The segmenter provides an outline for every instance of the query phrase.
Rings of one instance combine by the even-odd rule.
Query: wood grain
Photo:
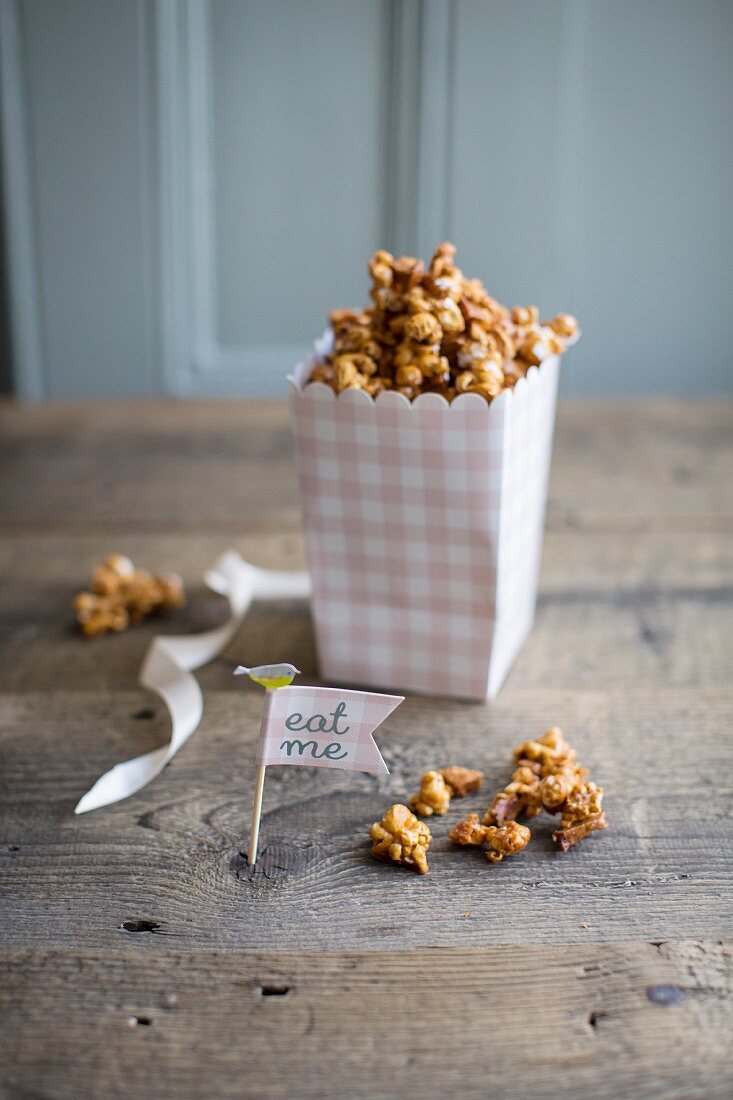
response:
[[[1,530],[96,530],[117,534],[130,530],[163,532],[220,530],[234,534],[286,521],[297,527],[296,481],[291,458],[291,437],[286,408],[276,403],[212,402],[189,405],[169,401],[18,408],[0,405],[0,463],[7,472],[0,487]],[[733,514],[731,403],[655,401],[630,403],[574,401],[560,403],[549,508],[550,528],[561,525],[627,530],[685,528],[731,529]]]
[[[6,695],[3,714],[4,804],[0,865],[8,893],[2,939],[5,944],[115,945],[124,919],[155,919],[183,943],[198,946],[301,950],[315,943],[331,950],[455,944],[455,923],[469,910],[471,943],[566,943],[723,935],[728,927],[733,836],[729,819],[731,742],[720,734],[733,722],[731,701],[682,691],[614,698],[604,692],[532,691],[513,701],[502,696],[492,709],[411,697],[393,717],[379,740],[392,775],[379,779],[314,769],[270,769],[266,786],[261,860],[252,874],[244,859],[254,772],[251,765],[261,703],[258,694],[235,689],[207,693],[203,729],[157,782],[127,801],[99,813],[73,818],[73,804],[101,771],[127,755],[152,748],[165,737],[165,720],[158,703],[150,720],[144,698],[119,693],[99,699],[84,693]],[[480,852],[454,848],[446,838],[449,830],[466,810],[483,810],[490,793],[455,802],[447,817],[432,822],[431,874],[424,878],[373,863],[368,854],[367,828],[391,801],[402,801],[415,789],[422,770],[454,759],[484,768],[492,790],[505,782],[517,731],[542,729],[551,716],[573,733],[579,752],[606,789],[610,829],[563,855],[553,849],[549,816],[533,823],[534,841],[520,858],[492,867]]]
[[[517,1096],[560,1092],[568,1100],[586,1100],[588,1095],[627,1099],[729,1098],[730,948],[716,942],[622,944],[603,947],[503,948],[336,954],[191,953],[175,948],[154,957],[132,951],[2,953],[9,975],[0,992],[0,1005],[8,1009],[4,1038],[15,1055],[6,1080],[6,1097],[27,1096],[27,1081],[47,1100],[74,1100],[82,1095],[124,1100],[137,1095],[161,1098],[373,1098],[401,1096]],[[456,926],[455,939],[466,939],[465,926]],[[138,936],[162,945],[161,935]]]
[[[668,402],[561,405],[536,625],[498,699],[489,705],[412,697],[389,719],[379,739],[392,773],[384,778],[305,769],[270,769],[266,786],[262,860],[253,872],[243,859],[261,695],[230,676],[237,659],[293,659],[313,681],[317,671],[310,616],[303,601],[257,605],[225,654],[199,673],[207,706],[201,730],[156,782],[124,803],[75,819],[72,806],[97,775],[115,762],[163,743],[169,730],[163,706],[136,685],[142,655],[154,634],[200,631],[223,621],[225,606],[200,582],[204,569],[230,544],[265,567],[300,568],[304,563],[286,412],[281,406],[151,404],[0,409],[0,751],[0,963],[10,975],[0,986],[0,1095],[9,1097],[248,1096],[515,1096],[539,1088],[571,1098],[714,1097],[730,1095],[731,969],[725,942],[732,926],[733,528],[733,406]],[[505,782],[511,745],[552,723],[562,724],[606,792],[611,828],[562,856],[551,845],[552,819],[534,822],[534,841],[523,855],[500,866],[448,844],[447,831],[462,812],[482,808],[493,787]],[[148,566],[181,571],[190,591],[181,614],[94,642],[82,641],[69,626],[69,601],[97,559],[119,550]],[[483,768],[488,788],[432,824],[431,873],[422,878],[369,859],[366,829],[390,801],[407,797],[425,768],[454,761]]]
[[[233,542],[253,562],[277,568],[303,568],[304,558],[300,535],[252,534],[237,540],[228,535],[74,535],[0,535],[0,568],[10,582],[0,588],[0,691],[48,690],[61,685],[70,690],[133,689],[146,644],[159,632],[188,633],[210,628],[225,618],[225,602],[202,587],[201,574]],[[733,635],[733,533],[689,532],[674,535],[651,532],[612,534],[565,530],[547,534],[535,629],[510,674],[502,696],[531,686],[644,687],[657,683],[691,687],[729,683],[733,674],[733,648],[720,643]],[[93,565],[112,548],[124,552],[142,564],[181,571],[189,589],[189,606],[169,620],[151,620],[121,635],[90,642],[81,641],[72,629],[69,609],[74,591],[85,584]],[[224,660],[203,671],[202,682],[210,688],[227,686],[229,662],[254,654],[270,659],[294,650],[305,674],[317,674],[310,617],[305,603],[257,605]]]

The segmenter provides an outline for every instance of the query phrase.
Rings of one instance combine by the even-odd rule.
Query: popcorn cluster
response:
[[[471,813],[452,828],[448,836],[457,845],[485,848],[488,860],[496,864],[524,850],[531,840],[531,829],[515,820],[519,816],[534,817],[542,811],[561,815],[560,827],[552,833],[555,844],[564,852],[589,833],[608,827],[602,806],[603,789],[587,778],[588,771],[578,763],[577,756],[558,727],[551,727],[541,738],[524,742],[514,749],[515,770],[509,784],[495,795],[481,822],[477,813]],[[381,820],[371,825],[372,853],[376,858],[405,865],[423,874],[428,871],[427,852],[431,839],[430,829],[415,816],[445,815],[453,797],[461,797],[480,789],[484,777],[482,772],[454,765],[422,774],[419,792],[409,800],[409,806],[393,804]]]
[[[446,812],[453,796],[460,797],[479,789],[483,781],[483,772],[452,765],[439,771],[429,771],[422,776],[419,794],[410,799],[409,806],[398,804],[391,805],[380,822],[376,822],[371,826],[372,854],[377,859],[396,862],[424,874],[428,872],[427,852],[431,839],[430,829],[414,815],[413,810],[422,816],[441,815]]]
[[[589,781],[581,785],[570,794],[561,808],[561,827],[553,833],[553,839],[564,852],[573,845],[595,830],[605,829],[607,825],[605,814],[602,809],[603,789],[593,782]]]
[[[150,614],[181,607],[185,600],[182,580],[176,575],[155,576],[144,570],[136,569],[128,557],[118,554],[109,556],[92,572],[91,591],[78,592],[74,604],[77,622],[85,635],[94,636],[110,631],[122,631],[132,622],[138,622]]]
[[[429,771],[422,776],[418,794],[409,800],[410,809],[422,816],[441,815],[446,814],[453,796],[462,797],[481,788],[484,776],[482,772],[454,765],[437,771]]]
[[[421,874],[427,873],[428,867],[426,855],[431,839],[431,833],[427,825],[417,819],[405,805],[393,804],[387,811],[380,822],[375,822],[370,829],[370,835],[372,839],[372,854],[375,858],[385,861],[393,861],[409,867]]]
[[[469,845],[487,848],[487,858],[493,862],[500,862],[507,856],[516,855],[526,847],[531,837],[529,828],[514,821],[498,826],[480,824],[477,813],[471,813],[465,820],[454,827],[449,834],[452,841],[460,845]]]
[[[607,828],[606,816],[602,809],[603,789],[587,779],[588,771],[577,762],[577,753],[570,747],[559,727],[551,727],[542,737],[518,745],[514,751],[515,770],[509,784],[495,795],[483,818],[483,825],[501,827],[509,822],[514,822],[518,816],[532,817],[543,811],[552,814],[561,813],[560,828],[553,833],[553,839],[564,852],[592,831]]]
[[[332,312],[329,317],[333,333],[333,351],[314,367],[308,381],[326,383],[337,393],[348,388],[359,388],[374,396],[393,388],[411,400],[423,392],[439,393],[450,401],[460,393],[477,393],[489,401],[506,389],[511,389],[527,370],[552,355],[560,354],[580,336],[576,319],[563,313],[546,322],[540,322],[536,306],[522,306],[509,310],[489,295],[479,279],[467,279],[454,263],[456,247],[446,241],[438,246],[426,271],[422,261],[409,257],[394,258],[388,251],[376,251],[369,264],[372,305],[364,310],[342,309]]]

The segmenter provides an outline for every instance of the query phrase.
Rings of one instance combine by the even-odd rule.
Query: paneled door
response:
[[[566,388],[580,393],[713,393],[733,390],[725,325],[733,267],[733,148],[724,138],[733,104],[733,5],[715,0],[327,0],[0,0],[5,222],[16,391],[25,396],[285,394],[285,376],[325,326],[327,310],[367,299],[366,260],[376,247],[427,254],[441,238],[456,240],[461,264],[508,304],[535,301],[546,315],[567,308],[579,315],[585,334],[564,371]]]

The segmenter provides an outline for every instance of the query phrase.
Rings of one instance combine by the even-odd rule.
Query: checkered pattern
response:
[[[554,358],[543,362],[542,369],[531,368],[527,379],[519,383],[507,405],[502,498],[499,531],[496,628],[489,677],[489,697],[496,695],[533,624],[540,567],[560,360]]]
[[[324,385],[303,386],[310,364],[300,366],[293,381],[292,397],[298,465],[309,561],[313,582],[313,610],[322,677],[327,680],[417,692],[482,699],[496,693],[533,621],[559,362],[552,360],[489,405],[475,394],[461,397],[449,405],[437,395],[423,395],[410,405],[402,395],[387,392],[374,401],[361,391],[347,390],[337,397]]]
[[[402,701],[404,697],[361,692],[345,689],[292,686],[268,692],[262,722],[256,762],[261,765],[285,764],[335,768],[343,770],[388,774],[388,770],[371,734]],[[319,732],[319,726],[336,724],[338,732]],[[335,722],[333,716],[340,704],[344,704]],[[330,745],[331,755],[319,755]],[[290,716],[290,726],[285,724]],[[305,728],[310,719],[310,729]]]

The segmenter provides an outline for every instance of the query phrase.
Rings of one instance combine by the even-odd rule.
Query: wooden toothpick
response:
[[[265,687],[266,691],[265,714],[267,713],[269,698],[274,691],[291,683],[295,675],[299,674],[299,670],[291,664],[282,663],[251,667],[239,666],[234,670],[234,675],[247,675],[255,682]],[[256,864],[266,768],[266,765],[259,765],[258,770],[253,803],[248,860],[250,866]]]
[[[248,862],[251,867],[256,863],[257,855],[260,824],[264,785],[266,770],[266,765],[259,765],[258,770],[253,804],[248,857]]]

